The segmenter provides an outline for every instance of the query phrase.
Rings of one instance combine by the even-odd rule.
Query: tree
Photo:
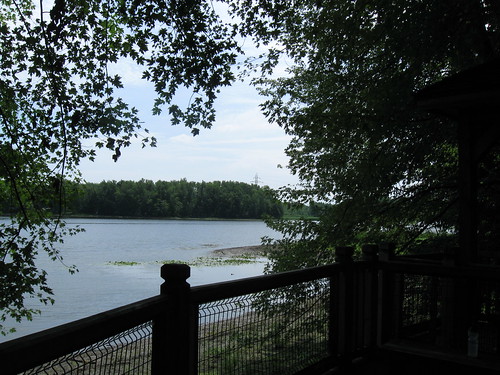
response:
[[[318,221],[274,221],[269,224],[286,235],[277,245],[282,249],[271,254],[275,271],[333,261],[333,246],[385,240],[397,243],[401,251],[415,251],[426,243],[421,242],[422,234],[431,230],[441,238],[455,239],[445,235],[457,229],[457,142],[455,125],[446,119],[417,111],[412,102],[414,92],[452,73],[492,59],[500,54],[500,7],[496,1],[385,1],[293,1],[241,1],[233,10],[243,19],[242,28],[256,39],[277,47],[271,48],[263,65],[264,73],[274,68],[282,55],[287,57],[288,74],[273,80],[265,76],[254,80],[266,97],[262,107],[268,119],[280,125],[293,138],[286,151],[290,158],[289,169],[300,177],[301,185],[295,188],[284,187],[279,193],[281,199],[295,204],[326,203]],[[498,197],[498,150],[484,162],[482,186],[480,201],[491,205]],[[498,228],[497,222],[489,221],[489,227],[482,226],[484,245],[493,244]]]
[[[57,0],[53,2],[18,0],[3,0],[0,4],[0,183],[3,203],[6,199],[13,216],[0,225],[0,323],[9,315],[17,319],[30,318],[34,312],[24,305],[24,296],[31,295],[46,303],[51,300],[45,272],[36,267],[35,261],[40,252],[47,252],[53,260],[61,259],[57,245],[65,236],[76,231],[66,228],[59,215],[51,216],[46,208],[58,201],[59,213],[63,212],[66,190],[65,181],[79,180],[78,165],[83,158],[94,158],[96,148],[108,148],[115,162],[134,138],[139,138],[143,145],[155,145],[155,140],[144,128],[142,136],[137,110],[119,97],[122,79],[115,66],[124,61],[131,61],[143,68],[143,78],[154,85],[157,97],[151,108],[156,115],[167,109],[173,124],[183,123],[196,135],[200,128],[209,128],[215,119],[213,105],[220,87],[231,83],[235,79],[231,69],[239,49],[233,38],[234,30],[219,19],[209,1],[149,1],[109,0],[105,1]],[[175,95],[179,89],[190,89],[194,94],[185,108],[174,104]]]
[[[240,182],[227,181],[203,182],[189,182],[185,179],[174,181],[154,181],[144,180],[138,181],[104,181],[98,184],[92,183],[87,183],[74,186],[74,190],[80,191],[79,195],[68,204],[68,211],[77,215],[87,215],[166,218],[178,217],[185,218],[219,218],[260,219],[265,216],[282,217],[282,205],[275,200],[269,189]]]
[[[26,0],[3,0],[0,6],[0,124],[0,180],[7,188],[10,208],[17,212],[12,221],[0,227],[2,297],[0,303],[2,321],[9,314],[21,319],[33,313],[23,305],[25,292],[47,302],[50,294],[43,271],[36,268],[34,260],[41,249],[57,260],[60,256],[55,245],[62,237],[60,217],[48,218],[44,208],[58,201],[61,212],[64,206],[65,180],[78,178],[78,162],[83,158],[94,158],[96,146],[110,149],[115,160],[141,129],[136,110],[118,97],[122,77],[111,73],[113,65],[124,60],[132,60],[144,68],[143,78],[153,83],[158,94],[152,109],[157,114],[166,108],[174,124],[183,123],[196,135],[201,127],[209,127],[215,118],[213,106],[219,87],[230,84],[235,78],[231,68],[240,50],[235,38],[237,34],[268,48],[261,59],[248,59],[244,74],[261,71],[253,80],[267,100],[261,105],[266,116],[294,137],[286,151],[290,157],[289,169],[303,181],[298,188],[282,188],[279,197],[294,204],[326,203],[318,221],[270,222],[286,236],[279,244],[285,251],[275,253],[275,270],[330,261],[332,245],[385,239],[408,245],[429,227],[445,232],[456,227],[456,140],[453,125],[447,120],[417,112],[411,105],[412,92],[448,74],[499,55],[500,8],[494,0],[415,1],[221,0],[233,18],[225,24],[217,14],[211,1],[111,0],[104,1],[56,0],[50,10]],[[177,90],[186,87],[193,91],[193,98],[185,109],[173,103]],[[482,191],[481,202],[496,202],[497,188]],[[280,57],[286,57],[289,71],[277,79]],[[161,205],[177,211],[180,202],[170,199]],[[498,152],[483,167],[493,165],[497,174]],[[500,233],[496,228],[484,227],[484,233]],[[155,140],[146,136],[141,141],[154,144]],[[95,147],[83,147],[92,142]]]

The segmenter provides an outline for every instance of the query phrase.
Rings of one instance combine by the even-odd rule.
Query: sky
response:
[[[146,179],[156,181],[161,180],[165,181],[185,179],[189,181],[206,182],[218,180],[235,181],[250,183],[255,181],[257,175],[259,184],[274,188],[298,183],[298,179],[290,173],[286,167],[288,160],[284,152],[291,138],[275,124],[269,124],[259,109],[259,104],[264,100],[248,82],[237,81],[230,87],[222,88],[216,103],[216,120],[211,129],[202,129],[197,137],[192,136],[190,130],[182,125],[172,126],[168,115],[153,116],[151,111],[155,95],[152,85],[141,79],[142,70],[130,61],[120,60],[116,65],[109,67],[111,75],[117,74],[121,76],[125,89],[119,94],[127,103],[137,108],[143,124],[157,140],[157,148],[142,148],[139,140],[130,147],[121,150],[122,154],[116,163],[112,159],[111,150],[97,150],[97,156],[94,162],[83,160],[79,166],[83,179],[88,182],[100,182],[104,180],[135,180]],[[250,40],[240,40],[240,45],[247,56],[257,56],[266,50],[257,48]],[[234,22],[227,13],[227,4],[212,3],[222,20],[229,22]],[[182,108],[188,104],[191,93],[184,96],[180,95],[176,103]],[[281,75],[285,74],[286,63],[275,70]],[[53,1],[44,1],[44,9],[52,8]]]
[[[100,182],[104,180],[135,180],[146,179],[156,181],[161,180],[166,181],[184,179],[200,182],[220,180],[250,183],[255,181],[257,175],[259,184],[274,188],[297,183],[298,179],[290,173],[286,167],[288,160],[284,151],[290,140],[283,130],[275,124],[270,124],[260,111],[259,104],[264,100],[249,83],[237,81],[233,86],[222,89],[216,104],[216,121],[211,129],[201,129],[200,134],[194,138],[189,129],[180,124],[175,126],[171,125],[168,115],[152,116],[151,111],[155,95],[153,90],[148,83],[140,79],[141,72],[131,64],[123,62],[115,68],[122,76],[125,88],[120,94],[129,104],[137,108],[144,127],[148,129],[151,135],[157,137],[157,148],[142,148],[139,141],[130,147],[122,150],[122,155],[115,164],[110,150],[99,150],[95,162],[85,161],[80,164],[81,176],[88,182]],[[189,99],[187,95],[176,100],[179,105],[187,104]]]

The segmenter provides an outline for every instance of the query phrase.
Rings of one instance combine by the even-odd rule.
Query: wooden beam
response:
[[[459,122],[459,174],[458,178],[459,190],[459,243],[460,251],[458,255],[458,261],[460,265],[465,265],[473,263],[477,258],[477,230],[478,226],[477,209],[477,162],[475,159],[475,149],[477,133],[473,125],[473,121],[468,121],[465,119]]]
[[[493,116],[481,118],[482,129],[480,133],[477,137],[475,146],[474,155],[474,160],[477,162],[481,161],[484,155],[490,151],[492,147],[500,141],[500,115],[496,116]]]

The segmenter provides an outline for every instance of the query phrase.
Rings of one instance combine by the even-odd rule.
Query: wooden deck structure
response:
[[[478,188],[479,184],[478,165],[500,140],[500,58],[451,76],[425,88],[415,95],[417,108],[450,118],[457,123],[459,159],[458,181],[459,189],[459,247],[445,256],[441,265],[445,275],[453,268],[467,272],[480,265],[488,267],[488,272],[500,274],[500,267],[487,262],[493,258],[500,259],[500,248],[484,252],[478,244]],[[499,307],[495,301],[494,314],[483,314],[487,307],[483,306],[485,294],[491,296],[497,293],[498,285],[488,292],[484,292],[480,275],[455,280],[447,284],[441,283],[439,296],[440,328],[436,336],[420,340],[404,340],[397,333],[391,337],[379,338],[376,355],[364,360],[353,372],[363,374],[438,374],[459,373],[492,374],[500,373],[498,362],[500,322],[497,315]],[[463,353],[471,343],[471,335],[492,336],[496,342],[492,348],[492,357],[482,355],[480,360],[474,354],[464,357]],[[392,279],[396,289],[404,287],[400,285],[401,279]],[[398,319],[396,315],[390,314],[392,318]],[[390,311],[390,305],[385,310]]]
[[[478,183],[478,165],[484,157],[500,139],[500,58],[487,63],[467,70],[449,77],[418,92],[415,97],[417,105],[421,109],[448,117],[456,121],[458,126],[459,168],[459,197],[460,205],[459,244],[458,263],[463,265],[476,263],[480,260],[477,235],[478,221],[477,203]]]

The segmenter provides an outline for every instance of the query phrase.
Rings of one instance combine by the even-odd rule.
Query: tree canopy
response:
[[[256,185],[232,181],[192,182],[183,179],[176,181],[158,181],[154,182],[149,180],[133,181],[103,181],[99,183],[86,183],[75,187],[82,191],[68,206],[68,210],[73,215],[113,216],[149,218],[211,218],[234,219],[261,219],[266,216],[281,217],[283,213],[283,208],[280,202],[273,199],[269,188]]]
[[[116,0],[98,1],[62,0],[33,2],[28,0],[1,0],[0,5],[0,185],[3,194],[9,194],[12,204],[19,207],[18,214],[0,225],[0,323],[9,314],[18,319],[31,316],[32,312],[24,306],[24,296],[31,295],[47,303],[50,292],[44,271],[36,267],[35,260],[39,251],[45,251],[54,259],[61,258],[57,246],[67,232],[58,215],[51,217],[45,209],[52,201],[58,201],[62,213],[65,196],[64,180],[79,179],[78,164],[84,158],[94,159],[96,147],[109,149],[115,162],[136,137],[145,145],[155,145],[156,141],[141,125],[137,110],[119,97],[123,81],[119,67],[120,62],[131,61],[143,68],[143,78],[154,85],[157,97],[151,105],[154,115],[166,110],[173,124],[183,123],[196,135],[201,128],[209,128],[215,119],[214,104],[219,88],[233,82],[235,78],[231,70],[239,49],[235,40],[233,27],[221,21],[209,1],[138,1]],[[191,90],[193,94],[189,103],[183,107],[175,103],[175,96],[181,90]]]
[[[133,61],[143,68],[143,78],[153,84],[158,95],[151,107],[156,115],[166,110],[173,124],[184,123],[196,135],[201,128],[209,128],[216,118],[213,107],[219,88],[236,80],[233,68],[241,51],[237,38],[249,38],[268,51],[258,58],[248,58],[246,69],[265,98],[261,108],[269,121],[279,124],[293,139],[287,149],[290,171],[300,177],[300,186],[280,189],[279,198],[294,203],[326,203],[318,221],[269,222],[285,234],[273,259],[275,271],[331,261],[333,245],[383,240],[395,241],[404,249],[430,227],[442,234],[456,229],[456,183],[457,148],[455,126],[448,120],[416,111],[412,103],[413,92],[451,73],[498,56],[500,48],[500,7],[495,0],[417,0],[413,1],[363,0],[222,0],[218,2],[205,0],[110,0],[104,1],[56,0],[45,10],[43,1],[2,0],[0,10],[0,190],[19,206],[18,215],[0,227],[0,275],[2,288],[0,321],[10,314],[20,319],[33,313],[24,306],[24,295],[31,295],[47,302],[50,292],[44,272],[36,268],[35,259],[41,249],[57,260],[60,256],[55,245],[62,237],[60,218],[48,216],[45,208],[56,199],[62,211],[66,189],[63,183],[71,177],[78,179],[78,162],[83,158],[94,158],[96,148],[108,148],[116,161],[135,136],[145,144],[155,144],[155,139],[142,134],[136,109],[118,97],[123,83],[117,66],[122,60]],[[486,209],[493,208],[498,194],[498,152],[493,152],[482,166],[484,187],[480,199]],[[186,88],[193,91],[192,101],[185,107],[175,104],[175,93]],[[490,224],[479,228],[490,238],[500,232]],[[229,16],[221,16],[221,9],[227,9]]]
[[[392,241],[396,243],[401,251],[413,251],[432,244],[421,240],[422,233],[434,232],[429,238],[449,239],[448,246],[453,246],[454,237],[447,235],[456,231],[458,222],[457,149],[457,126],[447,119],[418,111],[413,102],[413,93],[427,85],[455,72],[492,59],[500,55],[500,7],[496,1],[377,1],[295,1],[292,7],[283,2],[254,2],[254,9],[273,3],[263,25],[257,25],[247,12],[246,23],[256,27],[248,29],[258,38],[274,40],[291,62],[288,75],[275,79],[260,78],[261,92],[267,97],[262,107],[269,120],[282,126],[293,138],[286,151],[290,158],[290,170],[299,176],[302,184],[299,188],[285,188],[280,191],[281,198],[293,202],[330,202],[318,221],[288,222],[278,221],[270,224],[288,234],[280,244],[282,251],[274,254],[274,269],[279,270],[332,261],[334,245],[358,245],[364,242]],[[494,151],[483,161],[480,200],[486,218],[487,211],[498,210],[492,203],[498,196],[498,152]],[[498,229],[490,219],[482,223],[483,247],[496,244]]]

